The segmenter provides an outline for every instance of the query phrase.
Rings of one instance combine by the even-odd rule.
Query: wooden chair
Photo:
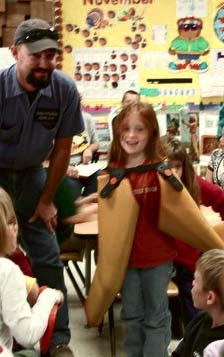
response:
[[[85,278],[79,266],[78,267],[78,262],[82,262],[83,260],[83,252],[81,251],[74,251],[76,250],[69,252],[63,252],[60,254],[60,258],[64,265],[66,271],[78,296],[82,304],[84,303],[85,298],[79,285],[76,280],[72,271],[69,265],[70,261],[73,265],[81,280],[84,285],[85,283]]]

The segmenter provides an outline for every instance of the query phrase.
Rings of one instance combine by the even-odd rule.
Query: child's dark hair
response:
[[[183,183],[188,190],[194,200],[198,205],[200,204],[199,193],[199,187],[197,183],[196,178],[195,172],[191,161],[185,147],[183,143],[181,143],[178,139],[172,138],[173,139],[168,139],[164,146],[165,153],[168,159],[168,161],[180,161],[182,164],[182,168],[183,170],[181,179]]]
[[[132,95],[136,95],[136,98],[137,96],[140,101],[140,95],[137,91],[131,90],[127,90],[123,95],[121,103],[122,102],[123,103],[125,101],[126,95],[131,94]]]
[[[189,123],[192,123],[197,122],[197,117],[193,115],[192,114],[189,118]]]
[[[160,139],[159,126],[157,121],[156,114],[152,106],[148,103],[138,102],[129,105],[121,110],[121,111],[117,116],[114,122],[114,138],[112,142],[109,161],[112,162],[114,161],[124,165],[126,162],[126,153],[122,148],[120,144],[120,137],[122,133],[123,129],[123,123],[127,116],[134,112],[142,121],[149,132],[149,139],[145,149],[146,160],[151,160],[154,162],[161,160],[161,144]]]

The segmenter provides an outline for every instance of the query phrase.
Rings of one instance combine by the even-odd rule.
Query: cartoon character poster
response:
[[[208,54],[209,50],[209,43],[201,34],[203,26],[203,21],[199,18],[198,18],[192,16],[190,17],[181,18],[177,21],[178,35],[175,39],[173,39],[169,48],[169,53],[177,57],[177,61],[171,61],[168,66],[170,70],[175,72],[187,69],[202,72],[208,71],[208,65],[206,61],[201,61],[200,57]]]
[[[167,135],[170,137],[180,137],[180,113],[176,112],[168,112],[166,115],[166,121],[167,131]]]

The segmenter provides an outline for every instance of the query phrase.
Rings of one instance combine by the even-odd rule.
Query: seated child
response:
[[[176,350],[172,353],[172,357],[202,357],[205,348],[214,341],[223,339],[224,335],[224,266],[224,250],[218,249],[211,249],[202,255],[198,260],[196,264],[196,269],[194,274],[194,278],[192,292],[192,296],[195,308],[202,310],[187,326],[185,332],[184,337],[178,345]]]
[[[88,220],[89,216],[97,211],[97,205],[92,205],[85,207],[86,204],[92,203],[97,201],[97,194],[95,193],[89,195],[82,198],[79,197],[79,192],[75,190],[70,184],[66,175],[61,182],[55,194],[54,199],[55,206],[57,207],[57,222],[56,231],[55,231],[58,243],[62,251],[66,250],[67,242],[64,248],[64,242],[72,236],[74,231],[74,224],[84,222]]]
[[[30,259],[28,257],[24,252],[20,246],[18,245],[16,249],[10,256],[10,260],[11,260],[18,265],[24,274],[25,275],[32,277],[34,277],[33,271],[32,271]]]
[[[39,294],[37,301],[32,308],[27,301],[27,293],[25,277],[17,265],[6,257],[13,253],[17,246],[17,241],[18,227],[15,212],[9,195],[0,187],[0,288],[0,329],[1,343],[11,352],[14,338],[23,347],[30,350],[30,356],[36,356],[37,352],[33,348],[36,343],[40,340],[46,330],[50,313],[55,303],[60,303],[64,300],[62,292],[54,289],[47,288]]]
[[[39,286],[37,283],[36,278],[34,278],[34,275],[32,270],[31,263],[28,257],[24,252],[19,245],[18,245],[16,249],[8,258],[18,265],[25,276],[27,292],[27,301],[29,302],[30,306],[33,306],[36,302],[39,295]]]
[[[85,197],[79,198],[74,202],[69,195],[67,188],[62,190],[60,188],[56,196],[56,201],[58,205],[58,211],[59,223],[60,227],[64,226],[63,232],[68,232],[64,235],[57,234],[57,239],[59,240],[61,251],[64,252],[76,250],[83,250],[85,243],[83,240],[73,237],[74,224],[81,223],[88,221],[92,214],[97,213],[98,209],[97,198],[97,193],[89,194],[91,195]],[[39,287],[34,276],[32,269],[30,260],[18,245],[16,249],[8,258],[18,265],[25,276],[27,289],[27,300],[32,307],[35,304],[39,294]],[[67,200],[67,206],[66,210],[61,208],[66,206],[66,198]],[[60,205],[59,202],[60,198],[62,199]]]

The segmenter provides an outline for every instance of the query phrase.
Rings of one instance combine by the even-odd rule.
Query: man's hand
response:
[[[49,231],[53,233],[55,231],[57,224],[57,210],[53,202],[49,202],[49,203],[44,202],[40,199],[33,215],[29,220],[29,223],[34,223],[38,218],[42,219],[46,226]]]

